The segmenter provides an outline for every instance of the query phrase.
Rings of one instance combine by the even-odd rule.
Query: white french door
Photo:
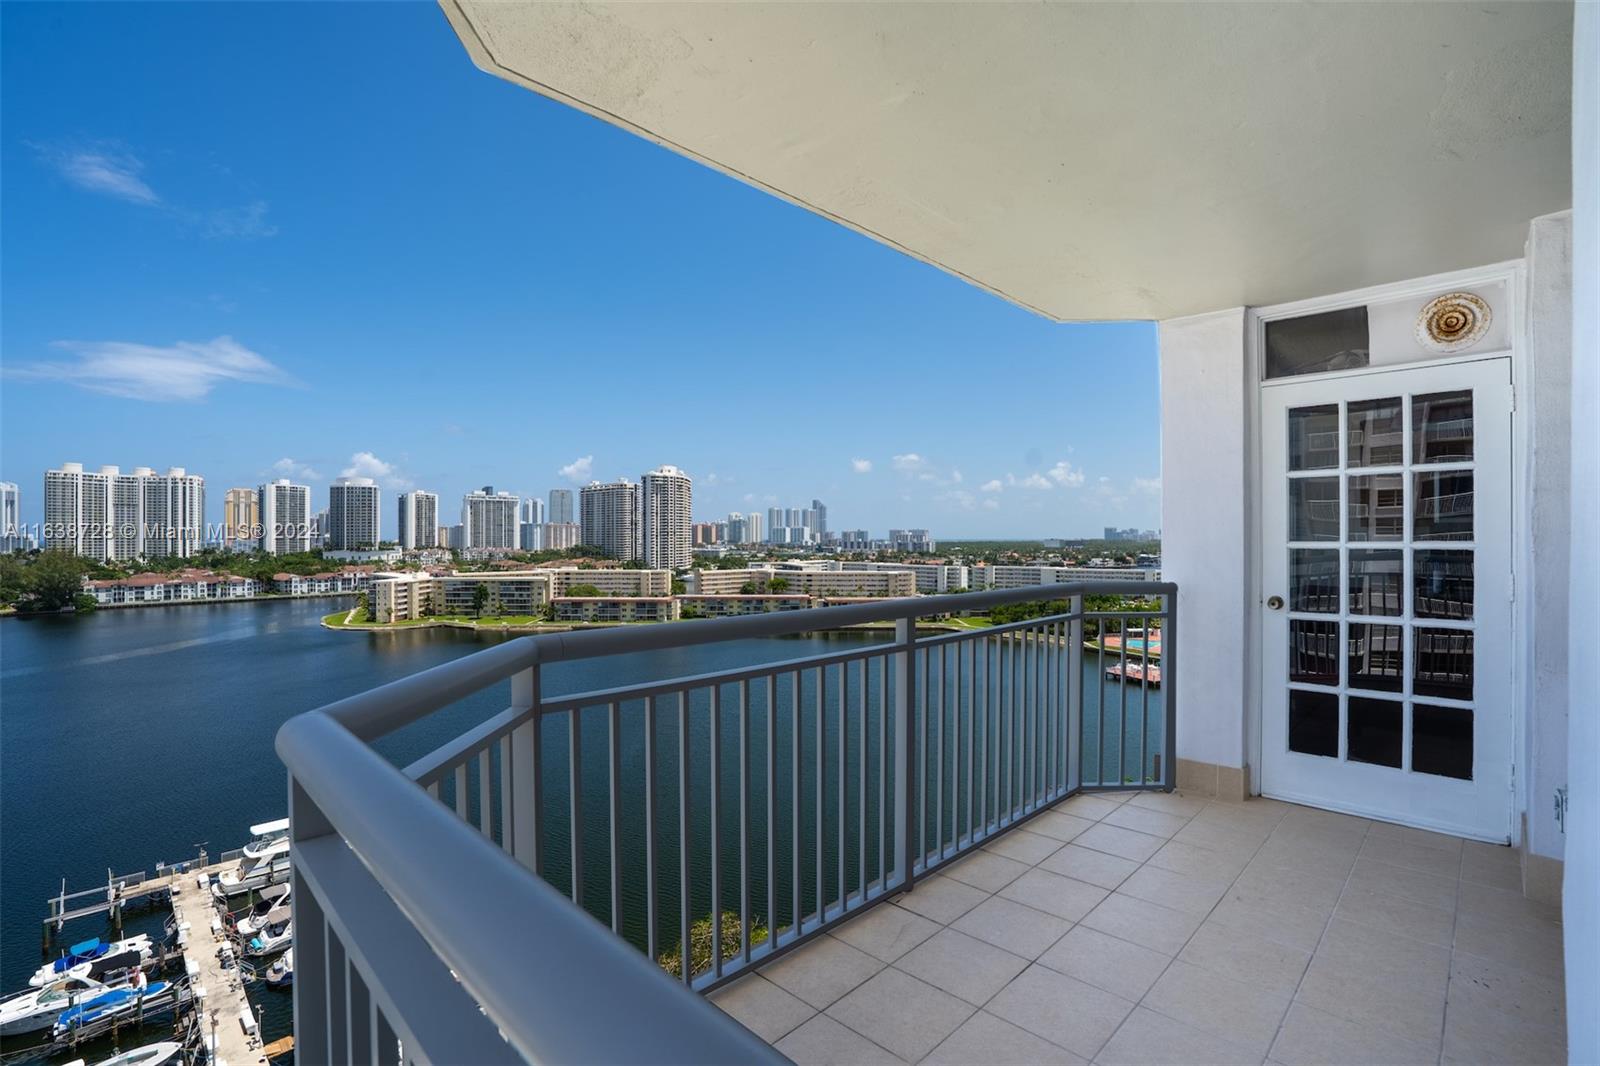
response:
[[[1488,840],[1509,840],[1512,804],[1511,509],[1511,412],[1509,358],[1263,385],[1262,415],[1263,651],[1262,791],[1265,795]]]

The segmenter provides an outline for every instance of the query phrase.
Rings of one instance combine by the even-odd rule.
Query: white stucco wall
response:
[[[1181,661],[1177,669],[1178,757],[1231,767],[1245,766],[1245,707],[1250,686],[1248,630],[1252,576],[1248,555],[1254,535],[1253,478],[1249,467],[1255,381],[1246,364],[1244,308],[1164,321],[1159,326],[1161,403],[1163,578],[1177,583]]]
[[[1569,672],[1569,806],[1563,891],[1569,1062],[1600,1063],[1600,946],[1600,786],[1595,769],[1600,762],[1600,672],[1596,668],[1596,642],[1600,627],[1600,502],[1600,313],[1596,294],[1600,291],[1600,4],[1579,3],[1575,12],[1573,115],[1573,303],[1572,394],[1573,430],[1571,449],[1572,495],[1569,637],[1569,661],[1582,667]]]
[[[1572,268],[1571,253],[1571,211],[1532,220],[1526,247],[1526,380],[1517,382],[1519,416],[1529,427],[1522,477],[1526,542],[1519,571],[1527,567],[1518,596],[1518,616],[1523,636],[1525,672],[1522,689],[1529,711],[1522,738],[1522,799],[1527,813],[1528,849],[1538,854],[1560,859],[1565,841],[1554,815],[1552,796],[1567,779],[1568,700],[1568,651],[1566,635],[1569,588],[1571,501]]]

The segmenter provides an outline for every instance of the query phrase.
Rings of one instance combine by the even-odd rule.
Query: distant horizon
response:
[[[207,479],[207,521],[220,521],[223,493],[283,476],[310,486],[319,511],[336,476],[371,476],[384,488],[383,533],[395,530],[391,494],[417,486],[439,494],[443,519],[465,492],[488,483],[525,498],[674,464],[692,475],[697,522],[825,500],[832,529],[928,528],[936,539],[1046,539],[1160,524],[1158,377],[1153,323],[1055,324],[890,248],[592,118],[480,73],[434,7],[0,5],[0,175],[8,193],[0,207],[1,480],[18,483],[24,523],[41,521],[43,472],[61,464],[182,467]]]

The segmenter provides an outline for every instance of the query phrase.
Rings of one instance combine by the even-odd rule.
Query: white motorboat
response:
[[[127,985],[102,991],[84,998],[62,1012],[54,1022],[52,1034],[59,1038],[75,1030],[104,1020],[126,1016],[148,1017],[169,1010],[180,998],[188,998],[175,985],[164,981],[156,981],[143,985]]]
[[[266,927],[244,942],[244,952],[247,956],[258,957],[276,954],[292,946],[292,922],[286,920],[278,924]]]
[[[142,965],[151,959],[153,951],[151,937],[142,934],[127,939],[110,942],[97,939],[72,945],[66,954],[39,968],[29,980],[30,986],[39,987],[70,977],[87,978],[98,980],[105,974]]]
[[[250,826],[252,839],[243,849],[244,859],[251,860],[259,858],[278,840],[287,839],[290,827],[290,820],[286,818]]]
[[[183,1052],[183,1045],[175,1041],[162,1041],[126,1051],[99,1061],[94,1066],[160,1066],[177,1058]]]
[[[44,986],[30,989],[0,1002],[0,1036],[12,1036],[50,1029],[61,1013],[88,997],[105,990],[107,986],[95,980],[83,977],[69,977]]]
[[[263,929],[288,920],[291,916],[291,886],[287,884],[269,886],[261,891],[260,897],[254,905],[236,914],[234,927],[241,938],[248,939]]]
[[[292,946],[270,965],[264,977],[265,982],[272,987],[286,987],[293,983],[294,955]]]
[[[290,874],[289,841],[286,836],[264,844],[255,857],[243,857],[237,867],[225,871],[214,879],[212,886],[213,894],[220,900],[287,881]]]

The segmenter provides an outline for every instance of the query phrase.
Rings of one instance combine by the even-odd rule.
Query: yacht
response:
[[[275,954],[288,948],[292,943],[292,922],[287,919],[277,924],[265,927],[244,943],[244,953],[248,956],[258,957]]]
[[[262,890],[256,903],[236,914],[235,927],[240,937],[248,939],[265,928],[288,920],[291,916],[291,886],[287,884],[269,886]]]
[[[265,982],[271,987],[280,988],[289,986],[293,982],[294,954],[292,946],[270,965],[264,977]]]
[[[0,1036],[14,1036],[49,1029],[62,1012],[84,999],[106,989],[102,983],[86,977],[69,977],[38,988],[32,988],[0,1002]]]
[[[176,1059],[183,1050],[183,1045],[175,1041],[161,1041],[123,1052],[97,1062],[94,1066],[161,1066]]]
[[[104,991],[81,1000],[61,1013],[55,1022],[52,1031],[54,1037],[59,1038],[77,1029],[101,1021],[125,1015],[147,1016],[170,1009],[178,997],[178,991],[169,981],[155,981],[142,988],[135,985],[128,985]]]
[[[151,959],[153,948],[149,935],[142,934],[127,939],[110,942],[96,939],[72,945],[66,954],[39,968],[29,981],[30,986],[39,987],[70,977],[83,977],[98,979],[104,974],[142,965]]]
[[[277,841],[287,839],[290,827],[290,820],[286,818],[250,826],[252,840],[242,848],[245,860],[253,860],[258,858]]]
[[[256,855],[242,858],[237,866],[224,872],[212,881],[213,894],[220,900],[287,881],[290,873],[289,840],[286,836],[263,842]]]

